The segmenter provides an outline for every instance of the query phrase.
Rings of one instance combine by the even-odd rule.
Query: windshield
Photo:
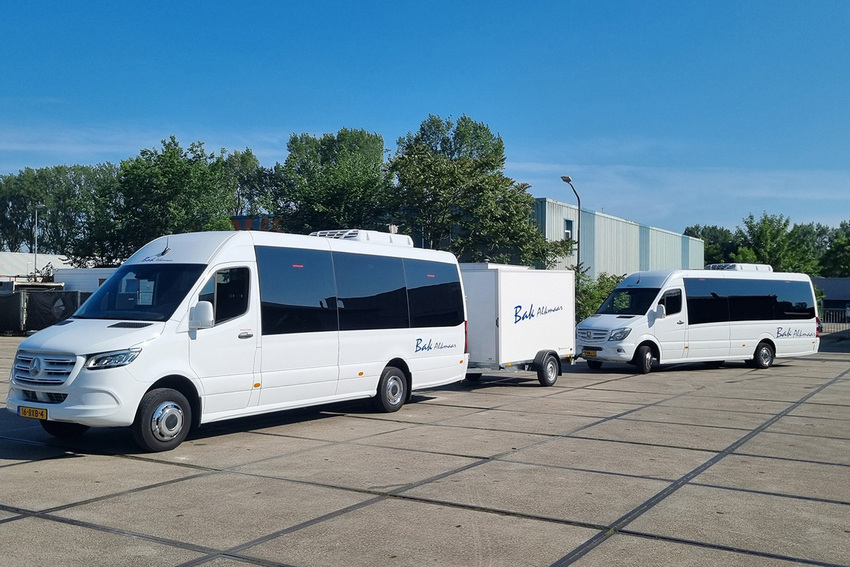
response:
[[[659,288],[618,288],[613,291],[597,311],[596,314],[635,315],[642,315],[646,314],[655,298],[657,297],[660,290]]]
[[[75,314],[74,318],[163,321],[169,319],[179,304],[199,277],[205,266],[201,264],[176,264],[156,263],[123,265],[87,300]]]

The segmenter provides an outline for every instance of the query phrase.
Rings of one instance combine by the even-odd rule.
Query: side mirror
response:
[[[666,317],[666,309],[665,305],[661,304],[659,304],[656,309],[656,319],[662,319]]]
[[[215,323],[214,309],[212,303],[205,301],[199,301],[195,306],[190,308],[190,315],[189,326],[190,330],[194,330],[212,328]]]

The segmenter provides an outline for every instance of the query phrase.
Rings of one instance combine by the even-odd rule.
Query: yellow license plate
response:
[[[585,349],[583,349],[582,354],[582,356],[587,357],[596,357],[597,355],[597,351]]]
[[[20,406],[18,408],[18,415],[22,417],[44,420],[48,418],[46,409],[35,408]]]

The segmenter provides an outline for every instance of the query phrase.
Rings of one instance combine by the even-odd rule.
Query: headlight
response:
[[[124,350],[101,353],[89,356],[86,362],[86,368],[91,369],[101,369],[121,367],[130,364],[136,358],[142,349],[127,349]]]
[[[631,328],[619,328],[619,329],[612,330],[608,341],[621,341],[625,339],[631,332]]]

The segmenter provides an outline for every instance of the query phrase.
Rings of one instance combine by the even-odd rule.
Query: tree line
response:
[[[850,221],[842,221],[836,229],[818,223],[800,224],[791,224],[790,219],[782,215],[770,215],[765,212],[757,219],[752,213],[742,220],[742,225],[733,231],[722,227],[694,225],[687,228],[683,234],[702,239],[705,244],[705,264],[734,262],[770,264],[775,271],[805,273],[813,276],[836,277],[850,277]]]
[[[163,234],[232,229],[231,216],[270,215],[277,230],[305,234],[319,229],[350,228],[385,230],[391,225],[412,236],[418,246],[449,250],[468,263],[482,261],[547,266],[570,252],[573,242],[547,242],[531,217],[534,201],[526,185],[504,175],[505,156],[503,140],[485,125],[464,115],[456,121],[431,115],[414,131],[399,139],[395,154],[390,156],[380,135],[355,128],[324,135],[293,134],[288,141],[286,160],[264,168],[251,150],[209,152],[197,141],[184,148],[174,136],[162,141],[162,148],[142,149],[138,155],[114,164],[53,166],[0,176],[0,249],[15,252],[34,250],[37,238],[38,252],[64,255],[76,266],[116,266],[144,244]]]

